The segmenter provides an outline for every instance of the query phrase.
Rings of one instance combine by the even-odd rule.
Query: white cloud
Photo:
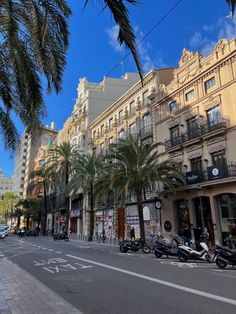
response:
[[[116,24],[115,26],[108,29],[106,31],[108,35],[108,41],[111,47],[117,52],[122,52],[124,49],[124,47],[119,45],[119,44],[117,40],[118,36],[119,28]]]
[[[147,72],[154,68],[165,67],[167,66],[163,59],[162,52],[158,51],[153,52],[153,48],[149,41],[143,40],[144,36],[144,32],[140,30],[138,26],[135,26],[134,31],[135,31],[136,39],[136,43],[138,44],[137,49],[141,62],[142,63],[144,72]],[[119,45],[117,41],[118,31],[119,31],[118,26],[115,26],[111,28],[106,30],[106,32],[108,35],[109,40],[108,41],[110,45],[115,51],[119,53],[123,53],[124,51],[124,47]]]
[[[225,18],[220,18],[214,25],[212,24],[209,25],[205,24],[202,29],[202,32],[195,32],[189,41],[190,48],[197,50],[201,50],[199,51],[205,56],[211,53],[219,39],[225,38],[226,39],[230,40],[235,37],[236,37],[236,17],[234,17],[234,19],[227,17],[223,17]]]

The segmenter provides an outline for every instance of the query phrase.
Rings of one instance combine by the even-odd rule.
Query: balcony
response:
[[[144,138],[153,136],[153,130],[152,125],[148,125],[143,127],[140,129],[140,132],[141,138]]]
[[[182,133],[178,136],[165,140],[165,145],[167,150],[172,150],[170,149],[174,148],[178,149],[178,146],[189,142],[195,139],[199,139],[199,140],[203,137],[208,137],[217,135],[225,131],[228,126],[229,118],[221,117],[221,122],[216,123],[211,125],[208,123],[202,124],[199,126],[194,127],[196,128],[189,129],[186,133]]]
[[[207,167],[206,171],[192,171],[186,172],[186,184],[188,185],[195,184],[203,182],[210,181],[232,177],[236,177],[236,163],[231,163],[225,166],[221,165],[216,165],[208,167]]]

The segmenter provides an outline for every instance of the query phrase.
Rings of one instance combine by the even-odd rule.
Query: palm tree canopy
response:
[[[234,15],[235,11],[236,4],[236,0],[226,0],[226,1],[230,8],[232,13],[232,17]]]
[[[40,169],[32,171],[30,174],[30,181],[28,187],[28,192],[31,193],[32,193],[34,190],[37,195],[42,189],[46,188],[47,193],[49,189],[49,188],[54,189],[55,189],[55,179],[52,172],[44,166]]]
[[[68,38],[69,34],[67,20],[71,13],[70,9],[64,0],[1,0],[0,5],[0,132],[4,139],[6,148],[15,149],[17,144],[18,136],[11,114],[14,113],[23,123],[28,129],[35,130],[39,125],[42,118],[45,114],[45,109],[43,101],[41,76],[44,75],[47,81],[48,92],[53,89],[57,92],[61,91],[62,77],[66,61],[65,55],[68,45]]]
[[[92,187],[94,188],[96,184],[97,181],[99,180],[104,169],[104,159],[101,157],[93,153],[94,154],[86,154],[80,155],[80,156],[76,161],[73,166],[71,179],[70,186],[70,190],[72,193],[76,193],[79,187],[83,188],[84,190],[88,190]]]
[[[62,144],[56,145],[55,145],[49,150],[47,159],[46,166],[49,172],[53,173],[58,184],[59,182],[61,187],[61,188],[65,190],[66,191],[72,171],[72,169],[76,161],[80,158],[80,154],[76,146],[73,145],[68,142],[63,142]]]
[[[137,138],[130,136],[128,138],[117,143],[111,145],[111,153],[110,158],[117,161],[112,164],[112,185],[123,187],[127,192],[131,190],[139,191],[143,191],[146,187],[151,186],[153,182],[159,181],[167,185],[172,191],[177,182],[184,182],[183,177],[178,167],[175,162],[169,159],[163,162],[159,162],[160,155],[158,153],[158,146],[163,145],[162,143],[150,144],[145,144]]]

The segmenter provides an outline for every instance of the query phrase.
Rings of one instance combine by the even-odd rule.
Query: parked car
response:
[[[5,227],[0,227],[0,238],[5,238],[6,236]]]
[[[0,228],[5,228],[5,236],[8,236],[8,226],[4,225],[0,225]]]

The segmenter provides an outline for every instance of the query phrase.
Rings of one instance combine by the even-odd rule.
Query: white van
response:
[[[8,236],[8,226],[4,225],[0,225],[0,228],[4,228],[5,230],[5,236]]]

